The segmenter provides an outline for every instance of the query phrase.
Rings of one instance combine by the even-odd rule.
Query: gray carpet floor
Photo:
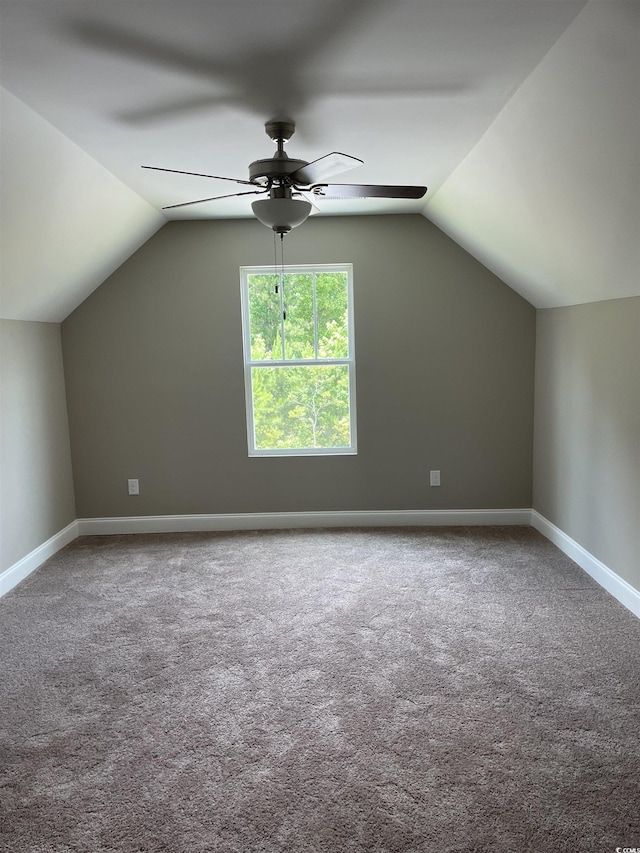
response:
[[[78,538],[0,601],[0,849],[12,853],[355,853],[614,853],[617,847],[640,847],[640,622],[533,529],[483,528],[316,530]]]

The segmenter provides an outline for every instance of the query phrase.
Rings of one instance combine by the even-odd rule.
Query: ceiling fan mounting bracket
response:
[[[295,124],[293,121],[283,120],[274,120],[266,122],[265,126],[265,130],[270,139],[277,141],[281,140],[284,141],[289,140],[295,131]]]

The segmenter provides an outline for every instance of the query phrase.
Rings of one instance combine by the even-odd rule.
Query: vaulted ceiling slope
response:
[[[516,93],[471,152],[427,204],[425,215],[536,307],[553,307],[640,295],[640,2],[595,2],[590,2]]]
[[[5,319],[60,322],[71,312],[157,230],[167,219],[40,116],[2,88],[0,92],[2,127],[0,154],[0,316]]]
[[[264,133],[264,121],[284,112],[296,119],[297,131],[287,148],[292,156],[312,160],[334,149],[362,158],[366,164],[335,179],[346,182],[427,184],[427,202],[368,200],[324,202],[320,215],[422,212],[538,308],[633,295],[640,287],[639,10],[638,0],[333,0],[172,0],[128,0],[126,4],[102,0],[0,0],[2,97],[1,150],[1,317],[59,322],[170,217],[160,211],[162,205],[227,193],[235,184],[141,170],[143,164],[246,179],[249,161],[272,155],[272,145]],[[169,212],[171,218],[222,218],[251,216],[248,200],[233,198]]]

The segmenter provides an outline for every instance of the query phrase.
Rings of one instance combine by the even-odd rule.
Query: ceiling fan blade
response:
[[[188,206],[202,203],[226,198],[244,196],[254,194],[263,194],[269,191],[266,189],[261,191],[259,190],[249,191],[224,195],[196,200],[188,202],[171,205],[163,207],[162,210],[166,210]]]
[[[294,198],[300,197],[309,203],[311,206],[310,216],[320,214],[321,211],[305,193],[306,192],[297,191],[292,194]]]
[[[168,101],[163,104],[157,103],[147,105],[141,108],[120,110],[113,116],[122,122],[132,125],[139,125],[164,122],[185,116],[189,116],[204,109],[211,110],[215,108],[226,107],[232,102],[232,94],[225,95],[208,95],[178,100]]]
[[[71,23],[69,29],[75,40],[90,47],[143,64],[152,63],[159,66],[181,72],[202,76],[208,80],[218,74],[224,75],[230,65],[211,56],[197,55],[190,51],[176,47],[169,41],[155,40],[142,32],[137,33],[124,26],[112,25],[105,22],[100,23],[88,19]]]
[[[179,174],[196,176],[221,180],[230,181],[241,184],[256,186],[250,181],[226,177],[212,175],[179,170],[163,168],[162,167],[142,166],[143,169],[154,170]]]
[[[290,176],[294,183],[303,185],[316,183],[332,175],[348,170],[364,163],[362,160],[339,152],[333,152],[307,164],[295,172]]]
[[[418,199],[423,197],[427,191],[427,187],[421,186],[362,185],[352,184],[318,184],[311,187],[311,191],[316,198],[337,199],[376,198]]]

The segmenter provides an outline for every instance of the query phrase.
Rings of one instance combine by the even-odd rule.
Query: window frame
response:
[[[329,264],[290,264],[280,268],[264,265],[240,267],[242,332],[248,457],[345,456],[357,454],[356,386],[353,281],[353,263],[333,263]],[[347,319],[348,355],[344,358],[282,359],[255,360],[251,359],[251,322],[249,306],[249,275],[275,275],[279,277],[280,293],[282,293],[282,277],[288,275],[313,275],[332,272],[345,272],[347,277]],[[309,367],[343,365],[348,366],[350,446],[346,447],[268,448],[260,448],[256,446],[253,404],[252,367]],[[317,347],[317,316],[314,306],[314,325],[316,329],[313,342]]]

